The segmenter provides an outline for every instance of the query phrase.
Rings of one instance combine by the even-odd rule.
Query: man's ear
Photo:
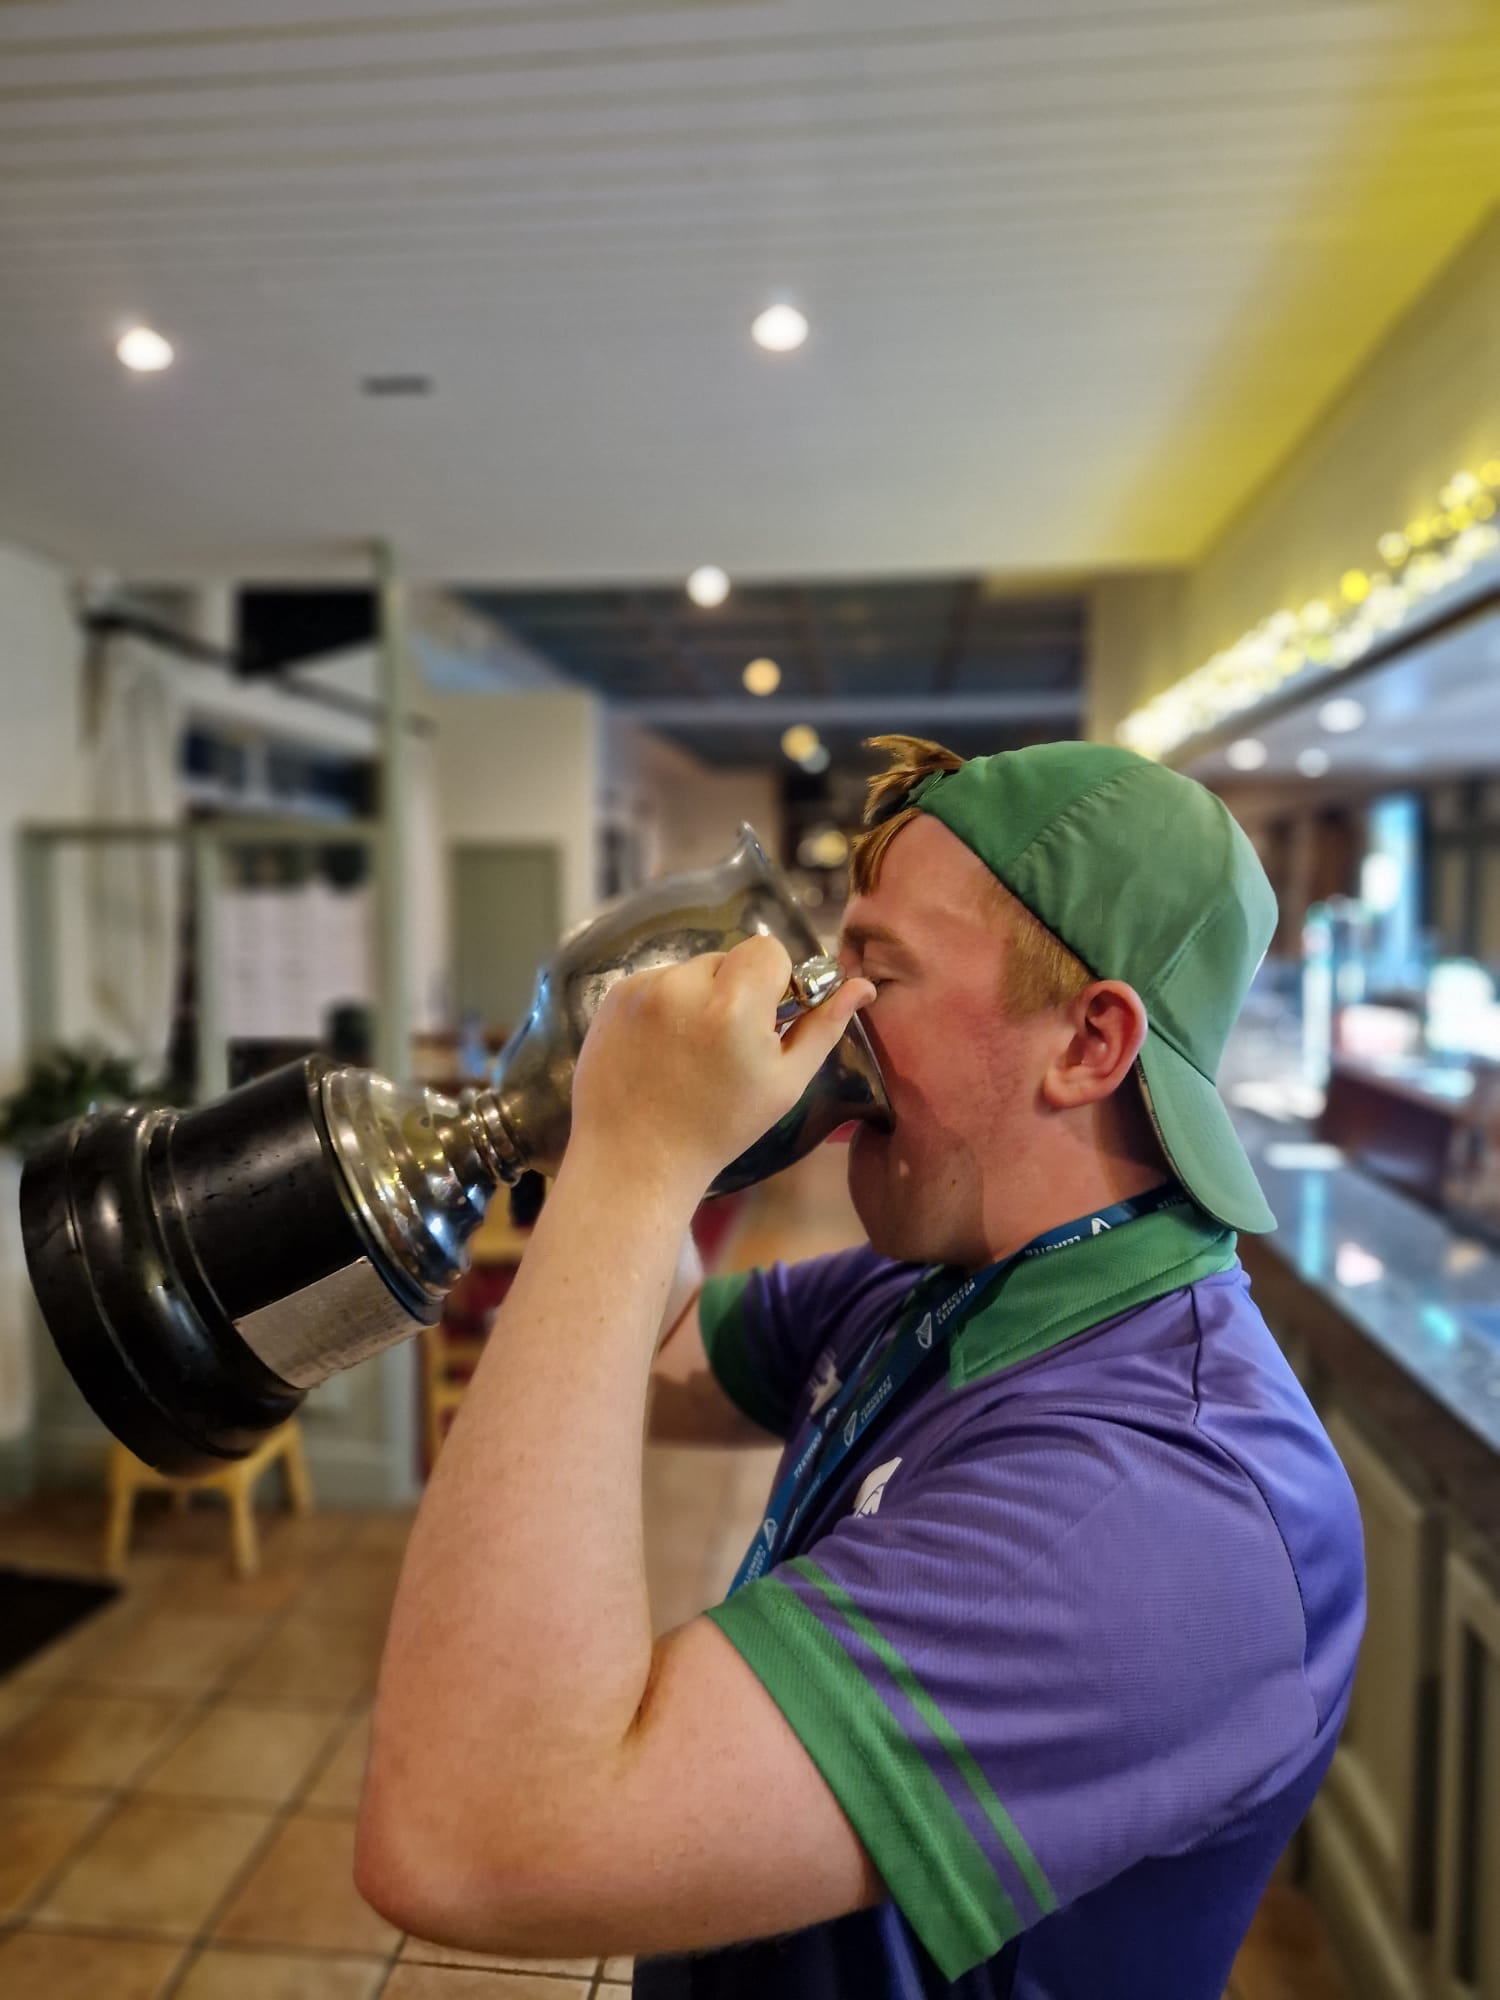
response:
[[[1110,980],[1090,983],[1064,1010],[1064,1040],[1044,1076],[1041,1094],[1051,1109],[1063,1110],[1099,1101],[1112,1095],[1131,1072],[1147,1033],[1147,1016],[1139,995],[1126,982]]]

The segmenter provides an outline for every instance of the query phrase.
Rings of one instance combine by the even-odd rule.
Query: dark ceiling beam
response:
[[[797,634],[801,661],[808,687],[814,695],[825,695],[829,689],[827,665],[815,607],[810,591],[803,585],[789,591],[789,610],[792,623]]]
[[[957,587],[947,632],[935,664],[932,679],[933,691],[942,694],[951,690],[975,623],[983,595],[983,580],[974,578]]]
[[[801,697],[781,694],[761,699],[742,694],[698,698],[656,697],[611,700],[611,711],[630,721],[682,730],[730,726],[775,727],[801,722],[818,726],[899,730],[911,726],[938,726],[946,721],[978,724],[1077,724],[1082,698],[1081,690],[1043,689],[927,694]]]
[[[658,613],[643,594],[627,591],[619,597],[621,610],[628,625],[656,663],[663,668],[675,685],[691,693],[704,693],[704,683],[685,655],[670,620]]]

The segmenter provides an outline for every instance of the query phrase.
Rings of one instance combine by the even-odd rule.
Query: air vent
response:
[[[430,376],[414,373],[371,374],[362,379],[362,391],[368,396],[389,398],[426,396],[432,392],[433,382]]]

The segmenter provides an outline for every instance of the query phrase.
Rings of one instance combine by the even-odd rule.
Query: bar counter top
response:
[[[1239,1250],[1256,1298],[1278,1335],[1297,1337],[1332,1384],[1360,1403],[1482,1535],[1492,1568],[1500,1570],[1500,1256],[1485,1242],[1359,1170],[1312,1136],[1315,1102],[1296,1081],[1295,1052],[1269,1027],[1252,1023],[1237,1032],[1220,1076],[1225,1096],[1279,1226],[1273,1235],[1240,1237]]]

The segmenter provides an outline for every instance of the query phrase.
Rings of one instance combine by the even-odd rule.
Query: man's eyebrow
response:
[[[909,957],[913,956],[911,948],[904,939],[884,925],[874,922],[865,923],[857,920],[844,926],[841,933],[841,942],[861,950],[870,943],[880,943]]]

